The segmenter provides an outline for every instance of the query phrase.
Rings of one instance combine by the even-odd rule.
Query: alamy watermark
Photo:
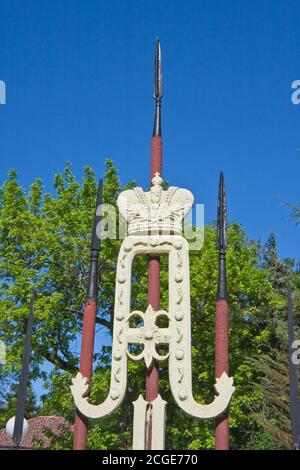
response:
[[[141,204],[137,203],[126,207],[122,206],[122,214],[126,213],[126,218],[122,216],[118,208],[111,204],[105,203],[98,206],[96,215],[101,216],[101,220],[97,225],[96,230],[97,236],[102,240],[108,239],[115,240],[124,240],[127,236],[146,235],[156,238],[158,236],[162,235],[166,237],[174,235],[182,235],[188,242],[189,251],[199,250],[203,247],[204,239],[204,204],[195,204],[193,211],[189,211],[184,205],[163,204],[158,207],[146,208]]]
[[[6,359],[6,347],[4,342],[0,340],[0,365],[5,365]]]
[[[294,90],[291,95],[291,100],[294,105],[296,105],[300,104],[300,80],[294,80],[291,85],[291,88]]]
[[[293,350],[293,352],[291,356],[291,360],[293,364],[298,365],[299,365],[300,361],[300,340],[294,340],[291,346]]]
[[[4,81],[2,80],[0,80],[0,106],[2,103],[2,105],[6,104],[6,85]]]

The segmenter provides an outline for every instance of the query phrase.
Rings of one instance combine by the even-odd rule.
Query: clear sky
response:
[[[193,0],[84,0],[25,0],[0,0],[0,79],[5,81],[7,89],[7,105],[0,105],[0,180],[4,180],[9,168],[16,168],[21,182],[26,188],[36,176],[43,178],[46,190],[50,190],[54,173],[62,170],[67,159],[72,162],[75,174],[80,177],[84,165],[92,165],[99,175],[104,174],[104,158],[111,157],[119,169],[123,183],[134,177],[140,185],[148,186],[150,142],[153,120],[152,82],[155,36],[159,35],[162,43],[164,90],[163,108],[164,174],[170,184],[183,186],[193,190],[197,202],[205,204],[207,224],[215,218],[218,177],[220,169],[224,171],[227,189],[229,218],[240,222],[250,238],[261,238],[264,242],[271,231],[276,231],[280,256],[299,257],[299,229],[288,220],[289,210],[280,203],[285,200],[295,204],[299,201],[300,151],[300,107],[291,103],[291,82],[300,78],[300,2],[296,0]]]
[[[0,0],[0,80],[6,81],[7,103],[0,106],[0,185],[10,168],[16,168],[21,183],[27,188],[35,177],[42,177],[46,190],[50,190],[54,173],[62,170],[66,161],[71,160],[76,176],[81,177],[83,166],[89,164],[95,168],[99,176],[104,173],[104,158],[113,158],[123,183],[133,178],[142,186],[148,186],[150,143],[154,110],[152,95],[154,44],[156,35],[161,37],[163,60],[164,94],[163,104],[164,175],[172,185],[183,186],[193,191],[197,202],[205,204],[205,222],[210,223],[215,217],[219,171],[224,170],[227,189],[229,219],[239,221],[250,238],[266,240],[271,231],[276,231],[280,256],[299,258],[299,229],[288,220],[289,211],[281,201],[299,202],[300,149],[300,107],[291,103],[291,82],[300,78],[300,0],[167,0],[25,0]],[[99,344],[104,340],[100,331],[96,337]],[[36,392],[41,393],[41,384],[36,383]]]

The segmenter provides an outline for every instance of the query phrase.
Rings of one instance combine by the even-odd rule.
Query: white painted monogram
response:
[[[81,413],[87,417],[97,419],[111,414],[121,403],[125,395],[127,383],[127,359],[144,360],[147,368],[151,367],[153,359],[160,361],[169,361],[169,377],[171,390],[175,400],[180,408],[193,417],[204,419],[214,418],[222,414],[228,406],[234,390],[233,381],[225,372],[216,381],[215,387],[217,394],[211,404],[199,404],[194,400],[192,392],[191,339],[189,256],[188,243],[178,232],[180,223],[188,207],[189,211],[193,203],[193,195],[187,190],[175,188],[170,192],[162,190],[160,178],[157,174],[153,181],[153,186],[148,193],[143,193],[141,189],[139,198],[145,200],[142,209],[136,206],[137,191],[132,190],[119,194],[118,205],[122,214],[129,222],[129,235],[123,242],[120,249],[117,266],[116,280],[114,323],[110,391],[103,404],[93,405],[88,402],[87,394],[89,386],[86,379],[79,372],[73,380],[71,388],[76,406]],[[133,258],[138,255],[151,255],[156,256],[167,255],[169,259],[169,304],[168,311],[153,312],[151,304],[145,312],[130,311],[131,280]],[[141,448],[141,422],[145,422],[146,404],[141,395],[135,404],[134,448]],[[134,356],[129,350],[129,344],[141,344],[144,348],[140,354]],[[130,327],[130,319],[138,315],[143,322],[143,326],[135,328]],[[162,356],[157,353],[156,346],[161,344],[169,345],[168,353]],[[164,315],[168,321],[168,327],[160,328],[157,324],[157,319]],[[157,413],[157,418],[152,420],[152,425],[156,430],[159,425],[161,413]],[[163,448],[163,439],[159,437],[156,441],[156,449]],[[162,202],[167,205],[168,211],[163,212],[161,206]],[[159,396],[159,403],[153,406],[153,410],[162,406]],[[171,227],[173,234],[168,233]],[[135,416],[139,409],[139,417]]]

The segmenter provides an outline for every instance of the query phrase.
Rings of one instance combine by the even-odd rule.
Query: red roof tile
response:
[[[66,430],[73,430],[73,425],[71,424],[62,417],[52,416],[38,416],[28,420],[29,429],[27,434],[22,440],[20,444],[21,447],[33,448],[36,447],[36,440],[43,442],[43,448],[51,448],[51,439],[45,433],[45,431],[50,430],[54,435],[58,436],[62,435]],[[0,447],[8,447],[13,445],[12,439],[7,435],[5,429],[0,429]]]

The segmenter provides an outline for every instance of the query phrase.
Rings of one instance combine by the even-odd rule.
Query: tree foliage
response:
[[[37,293],[35,310],[30,379],[44,379],[45,389],[39,413],[62,415],[72,423],[75,411],[69,385],[78,368],[78,355],[74,351],[74,343],[78,340],[82,326],[82,313],[89,266],[89,246],[97,187],[94,170],[85,167],[82,181],[77,181],[68,163],[63,173],[55,176],[53,193],[45,193],[41,179],[35,180],[27,193],[20,185],[15,172],[11,170],[0,191],[0,337],[6,344],[8,358],[0,373],[8,374],[16,380],[19,372],[30,299],[34,289]],[[275,447],[277,442],[256,413],[265,406],[265,397],[261,386],[265,372],[260,370],[251,359],[269,353],[268,347],[278,347],[278,320],[283,321],[283,293],[274,281],[279,282],[276,269],[270,260],[272,251],[265,250],[263,262],[260,244],[248,240],[238,223],[231,223],[228,228],[227,268],[230,311],[230,374],[234,376],[236,390],[233,397],[230,411],[231,447],[235,449],[260,447],[265,440]],[[201,402],[212,401],[214,394],[214,329],[218,258],[215,240],[215,227],[206,225],[204,247],[190,254],[192,334],[193,388],[195,399]],[[121,408],[112,416],[98,423],[91,423],[88,447],[102,449],[130,448],[132,437],[132,402],[144,389],[145,365],[129,361],[128,395]],[[184,415],[175,405],[169,389],[167,365],[162,363],[160,373],[160,394],[168,401],[167,416],[167,449],[205,449],[214,447],[213,422],[194,420]],[[97,322],[110,336],[113,322],[115,273],[120,240],[103,239],[99,263],[100,283],[98,302]],[[95,352],[94,372],[91,400],[97,403],[104,400],[109,387],[111,347],[107,346]],[[137,258],[134,264],[132,295],[132,308],[143,310],[147,307],[147,278],[146,259]],[[124,188],[111,161],[107,161],[104,185],[104,201],[115,206],[118,193]],[[168,283],[167,260],[163,258],[161,275],[162,307],[168,309]],[[72,436],[68,434],[53,444],[55,448],[72,448]],[[53,367],[49,373],[43,366],[48,362]]]
[[[299,330],[299,264],[290,259],[280,260],[277,253],[276,238],[273,232],[266,243],[263,258],[263,266],[267,271],[269,280],[278,298],[275,306],[269,305],[266,315],[270,332],[270,337],[263,350],[262,354],[251,358],[252,365],[258,370],[260,380],[256,381],[255,388],[262,395],[262,400],[257,407],[257,403],[252,406],[253,416],[260,425],[261,431],[258,438],[252,438],[252,444],[261,446],[261,448],[293,448],[291,429],[289,385],[288,350],[287,317],[287,309],[286,302],[288,285],[292,287],[294,308],[295,338]]]

